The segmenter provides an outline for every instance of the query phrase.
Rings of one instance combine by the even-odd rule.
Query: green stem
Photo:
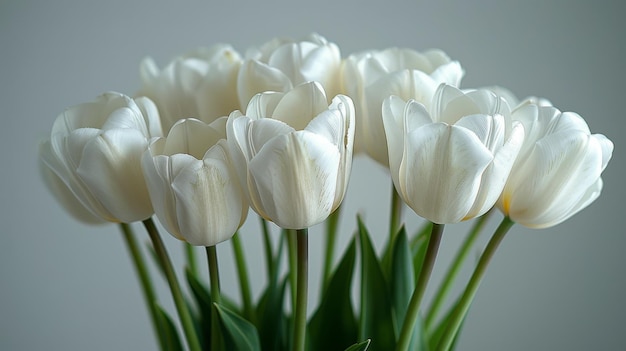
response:
[[[185,243],[185,250],[187,261],[188,266],[190,271],[193,275],[197,277],[198,275],[198,270],[196,261],[195,256],[194,247],[188,243]]]
[[[238,232],[233,236],[231,241],[236,262],[243,306],[244,317],[249,320],[253,317],[252,312],[252,308],[251,295],[248,272],[244,254],[240,238]]]
[[[424,261],[422,265],[421,272],[416,283],[415,289],[411,298],[403,324],[396,349],[398,351],[407,351],[409,346],[413,331],[419,315],[419,310],[424,293],[432,271],[444,228],[444,224],[437,224],[433,223],[433,227],[431,233]]]
[[[471,248],[478,237],[478,235],[484,227],[491,211],[476,219],[466,239],[459,250],[455,258],[451,264],[436,294],[433,302],[425,318],[425,322],[426,330],[430,330],[433,323],[443,305],[443,303],[453,284],[452,284],[460,271],[463,262],[469,253]]]
[[[505,235],[514,223],[509,217],[505,217],[492,236],[479,260],[479,261],[461,298],[457,304],[452,316],[440,341],[436,349],[440,351],[447,351],[450,347],[455,339],[461,324],[467,313],[472,302],[489,263],[495,252]]]
[[[205,247],[207,259],[210,281],[211,298],[214,305],[221,303],[220,285],[218,261],[216,249],[216,245]],[[211,316],[211,350],[222,350],[220,331],[217,315],[218,314],[217,309],[213,306]]]
[[[268,276],[270,276],[274,269],[274,265],[273,261],[274,259],[272,245],[267,221],[261,217],[259,217],[261,222],[262,230],[263,237],[264,241],[265,254]]]
[[[292,313],[294,313],[296,309],[296,302],[297,298],[296,294],[297,290],[296,286],[297,282],[297,247],[296,238],[297,232],[294,230],[286,229],[288,253],[289,265],[289,277],[291,297],[292,307]]]
[[[166,276],[179,317],[190,351],[201,351],[200,345],[189,310],[186,305],[173,267],[170,259],[156,227],[151,218],[147,218],[143,223],[151,239],[154,249]]]
[[[308,229],[301,229],[296,232],[297,240],[297,298],[294,322],[295,320],[294,343],[294,350],[299,351],[305,351],[306,331],[307,303],[308,291]]]
[[[393,247],[394,240],[397,233],[400,225],[402,213],[402,207],[403,201],[395,188],[394,184],[392,182],[392,189],[391,210],[390,217],[389,236],[390,234],[389,248]]]
[[[340,205],[329,217],[326,222],[326,245],[324,265],[323,269],[322,284],[321,295],[323,296],[324,292],[328,286],[332,269],[335,247],[336,245],[337,229],[339,221],[341,209]]]
[[[161,350],[165,350],[165,341],[159,327],[159,315],[156,302],[156,295],[146,266],[135,238],[132,229],[128,223],[120,223],[120,227],[133,262],[138,276],[146,304],[147,305],[154,331]]]

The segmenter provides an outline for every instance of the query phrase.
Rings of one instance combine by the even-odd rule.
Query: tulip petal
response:
[[[241,191],[238,183],[229,170],[224,151],[220,145],[216,145],[207,154],[203,161],[191,163],[178,174],[171,185],[176,197],[176,206],[177,220],[180,226],[181,234],[191,245],[212,246],[229,239],[236,232],[242,219],[238,215],[244,212]]]
[[[141,157],[147,146],[147,141],[142,133],[133,129],[116,129],[104,132],[86,144],[80,162],[77,169],[77,173],[93,194],[117,220],[127,223],[146,219],[153,213],[140,164]]]
[[[547,136],[538,141],[530,154],[518,168],[514,170],[503,195],[504,199],[505,209],[510,211],[509,215],[513,220],[530,227],[545,227],[553,225],[571,216],[574,209],[578,208],[589,187],[593,186],[601,174],[603,161],[602,146],[594,139],[584,133],[559,132]]]
[[[40,144],[39,149],[38,167],[45,184],[64,209],[74,218],[86,224],[97,224],[105,222],[99,217],[93,213],[81,203],[73,193],[69,186],[65,182],[63,177],[59,176],[54,168],[49,166],[49,161],[51,158],[49,141]]]
[[[249,174],[248,185],[251,195],[252,207],[260,214],[283,228],[290,229],[303,229],[319,223],[328,217],[333,208],[340,155],[336,148],[324,138],[307,131],[300,131],[278,136],[270,141],[249,164]]]
[[[440,123],[435,123],[417,129],[408,133],[405,142],[405,150],[399,174],[399,182],[401,186],[401,194],[409,206],[419,215],[436,223],[455,223],[461,221],[467,215],[473,204],[479,188],[481,175],[492,160],[492,156],[473,133],[462,127],[450,126]]]
[[[185,154],[189,154],[197,159],[201,159],[207,150],[221,139],[225,139],[225,130],[221,131],[216,130],[210,125],[196,119],[185,119],[177,122],[171,129],[168,135],[164,149],[165,155],[172,155],[180,153]]]
[[[318,82],[310,82],[299,85],[284,95],[276,107],[271,116],[267,116],[284,122],[292,127],[296,130],[303,130],[311,120],[323,111],[328,110],[328,102],[323,88]]]
[[[247,60],[240,69],[238,76],[237,90],[239,98],[240,106],[246,106],[252,97],[258,93],[269,91],[283,92],[292,89],[292,84],[288,76],[278,69],[254,60]]]

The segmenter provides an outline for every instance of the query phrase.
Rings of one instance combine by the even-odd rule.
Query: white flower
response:
[[[432,50],[422,53],[407,49],[390,48],[382,51],[369,51],[349,56],[342,65],[341,78],[342,87],[341,92],[348,95],[354,100],[357,122],[355,148],[357,152],[365,152],[373,159],[384,166],[388,166],[387,148],[381,113],[383,100],[394,94],[405,100],[415,100],[423,104],[428,108],[434,93],[441,82],[458,87],[464,72],[458,61],[453,61],[443,52],[439,50]]]
[[[152,140],[149,149],[143,154],[142,165],[151,199],[158,219],[172,235],[193,245],[212,246],[231,238],[247,217],[248,206],[237,177],[230,164],[225,136],[226,116],[210,124],[194,119],[179,120],[171,129],[167,137]]]
[[[522,123],[526,131],[526,139],[514,165],[499,202],[500,209],[515,222],[531,228],[544,228],[556,225],[564,221],[589,205],[599,196],[602,188],[601,174],[607,165],[612,155],[613,143],[602,134],[591,134],[585,120],[576,113],[568,112],[562,113],[554,107],[525,103],[515,110],[511,116]]]
[[[300,84],[311,81],[317,81],[322,85],[329,97],[333,97],[338,93],[339,85],[338,77],[341,61],[341,54],[337,45],[330,43],[323,37],[314,33],[302,41],[295,41],[287,39],[274,39],[264,44],[258,49],[249,49],[244,62],[238,76],[238,93],[241,108],[245,108],[252,97],[258,93],[269,91],[286,92]]]
[[[305,83],[286,93],[265,93],[257,95],[250,101],[244,117],[238,112],[231,114],[228,121],[227,132],[233,158],[243,184],[247,186],[251,207],[264,218],[272,221],[282,228],[293,229],[303,229],[322,222],[338,207],[344,197],[351,169],[354,132],[354,110],[352,102],[347,96],[337,95],[329,106],[323,88],[317,83]]]
[[[91,212],[80,203],[63,180],[50,168],[46,165],[41,157],[38,160],[38,167],[47,188],[64,209],[75,219],[87,224],[97,224],[105,222]],[[42,154],[47,151],[45,149],[50,147],[49,142],[42,142],[39,151]]]
[[[442,85],[436,93],[429,113],[424,105],[412,100],[406,102],[395,95],[385,100],[382,113],[389,151],[389,166],[394,184],[401,197],[417,214],[433,222],[442,224],[453,223],[482,215],[494,205],[500,195],[524,137],[523,126],[518,123],[510,123],[508,104],[489,91],[477,90],[466,94],[451,86]]]
[[[142,87],[138,94],[148,97],[155,102],[159,110],[164,130],[168,131],[177,120],[187,118],[196,118],[209,123],[221,116],[227,116],[230,112],[239,108],[236,88],[237,76],[242,60],[239,54],[228,45],[221,44],[208,48],[202,48],[176,58],[160,71],[152,58],[145,58],[141,63],[140,68]]]
[[[96,101],[75,106],[60,114],[53,125],[50,139],[40,147],[40,157],[47,170],[54,173],[86,208],[101,219],[113,222],[130,222],[144,220],[151,216],[153,212],[140,164],[141,156],[148,146],[148,140],[152,137],[161,135],[161,127],[156,106],[147,98],[132,99],[119,93],[108,93],[99,97]]]

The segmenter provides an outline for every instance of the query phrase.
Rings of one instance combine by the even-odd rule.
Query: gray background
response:
[[[623,149],[624,112],[625,12],[619,1],[508,1],[504,0],[383,2],[318,0],[305,3],[175,1],[0,1],[0,61],[1,165],[0,310],[0,350],[145,350],[156,349],[141,294],[123,242],[115,226],[88,227],[72,220],[46,191],[36,169],[37,143],[46,137],[55,117],[68,106],[92,100],[109,89],[131,94],[139,87],[138,62],[149,54],[161,65],[190,48],[222,42],[231,43],[239,51],[277,36],[301,37],[315,30],[338,44],[344,56],[358,50],[402,46],[417,49],[440,48],[462,63],[467,73],[462,86],[471,87],[497,84],[508,87],[519,96],[534,95],[546,97],[563,110],[575,111],[585,117],[594,132],[606,134],[616,145],[615,155],[605,173],[605,192],[592,206],[560,226],[540,231],[515,226],[496,255],[472,307],[461,339],[460,350],[621,350],[626,332],[626,238],[622,226],[625,193]],[[357,157],[347,198],[341,240],[344,246],[355,227],[354,213],[362,212],[373,232],[385,232],[390,182],[385,172],[371,161]],[[243,230],[253,274],[254,291],[258,294],[264,282],[256,216],[252,215]],[[448,226],[434,277],[434,284],[456,248],[467,225]],[[322,240],[318,227],[311,230],[311,307],[316,303]],[[229,244],[219,245],[225,293],[238,297]],[[183,264],[179,243],[165,233],[167,245],[179,268]],[[158,279],[160,300],[173,312],[167,288]],[[407,209],[404,215],[410,230],[418,227],[421,220]],[[374,239],[380,249],[385,237],[382,233]],[[141,226],[135,227],[145,241]]]

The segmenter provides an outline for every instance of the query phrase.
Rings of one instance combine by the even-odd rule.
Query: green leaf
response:
[[[345,346],[350,344],[357,340],[358,328],[351,302],[351,289],[354,266],[356,254],[356,242],[353,240],[347,249],[336,270],[329,280],[328,287],[321,299],[319,307],[312,317],[309,323],[309,335],[308,337],[310,350],[342,350]]]
[[[408,240],[403,226],[396,237],[395,243],[392,250],[391,261],[390,279],[393,308],[395,319],[396,335],[399,335],[400,329],[403,323],[408,305],[414,290],[415,282],[415,277],[413,271],[412,256],[408,244]]]
[[[393,325],[392,307],[389,289],[379,262],[370,240],[368,232],[360,218],[357,218],[358,222],[361,253],[362,268],[361,281],[361,314],[359,322],[359,339],[372,339],[372,348],[376,350],[394,350],[396,344]]]
[[[366,351],[369,347],[371,340],[369,339],[366,340],[355,344],[344,350],[346,351]]]
[[[263,350],[274,350],[287,349],[286,344],[286,317],[282,310],[287,282],[284,278],[282,282],[278,287],[272,284],[268,286],[261,296],[257,307],[256,318],[256,326],[259,332],[261,344]]]
[[[221,325],[226,348],[227,350],[250,351],[260,351],[261,349],[259,337],[256,329],[253,324],[243,318],[234,312],[222,305],[214,304],[219,317],[219,321]]]
[[[199,338],[203,346],[211,345],[211,336],[212,300],[208,291],[192,272],[188,268],[185,272],[189,287],[198,309],[198,319],[197,326]]]
[[[161,334],[159,336],[164,344],[164,349],[168,351],[183,351],[183,349],[179,335],[175,325],[169,316],[161,307],[157,305],[156,308],[157,309],[159,329]]]

